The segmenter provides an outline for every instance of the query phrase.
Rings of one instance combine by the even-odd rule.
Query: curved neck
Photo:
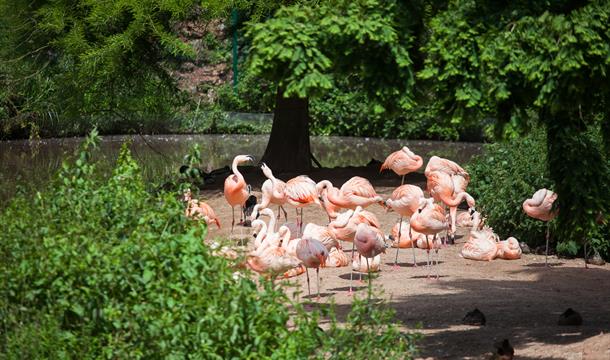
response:
[[[466,197],[468,204],[469,202],[469,206],[474,206],[470,204],[474,204],[474,200],[468,193],[464,192],[459,192],[461,193],[454,193],[453,196],[454,197],[443,199],[443,201],[447,206],[451,207],[455,207],[458,206]]]
[[[231,167],[233,172],[239,179],[243,179],[243,175],[239,172],[238,167],[239,162],[237,158],[235,158],[232,163],[232,167]]]
[[[261,221],[262,224],[259,232],[256,237],[254,245],[255,249],[258,249],[262,244],[262,243],[267,231],[267,225],[263,222]]]

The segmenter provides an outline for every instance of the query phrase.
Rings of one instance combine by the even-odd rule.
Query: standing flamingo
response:
[[[451,225],[450,229],[452,238],[454,241],[456,228],[457,208],[460,203],[465,199],[469,207],[472,208],[475,206],[475,199],[461,188],[456,190],[452,176],[442,171],[430,171],[427,176],[427,183],[428,191],[433,198],[449,207],[451,219]],[[462,177],[458,175],[454,175],[457,177]]]
[[[232,168],[233,174],[227,177],[224,184],[224,195],[232,210],[232,220],[231,233],[233,233],[235,220],[234,210],[235,206],[242,206],[242,217],[243,215],[243,207],[249,196],[248,187],[243,176],[238,169],[238,165],[242,163],[254,161],[254,157],[249,155],[237,155],[232,162]]]
[[[315,239],[305,238],[299,241],[296,250],[297,258],[302,262],[306,269],[308,290],[308,295],[311,296],[310,287],[310,281],[308,273],[308,268],[316,268],[317,280],[318,299],[320,298],[319,275],[319,268],[324,267],[329,253],[325,246],[319,241]]]
[[[283,211],[286,220],[287,218],[287,213],[283,206],[287,201],[285,192],[286,184],[285,182],[276,178],[269,167],[264,163],[262,163],[261,168],[267,179],[263,184],[261,188],[262,194],[262,199],[260,204],[255,205],[252,215],[254,215],[259,209],[266,208],[271,204],[278,205],[278,211],[277,216],[279,221],[280,215],[280,211]]]
[[[548,266],[548,256],[549,234],[549,221],[553,219],[557,214],[557,210],[553,210],[553,203],[557,198],[557,194],[544,188],[537,191],[534,194],[531,199],[526,199],[522,205],[524,212],[529,216],[547,223],[545,259],[545,266]],[[586,260],[585,258],[585,267],[587,267]]]
[[[296,208],[297,216],[297,226],[298,230],[297,234],[300,234],[303,222],[303,207],[313,204],[321,205],[316,188],[316,184],[312,179],[305,175],[301,175],[287,181],[285,189],[286,198],[286,202]],[[300,217],[298,216],[300,208]]]
[[[432,156],[429,160],[425,169],[425,176],[428,177],[431,172],[436,171],[440,171],[452,176],[457,175],[462,177],[465,181],[466,186],[470,180],[470,175],[460,166],[456,163],[450,160],[436,156]]]
[[[324,203],[324,207],[327,212],[330,220],[335,219],[337,216],[337,208],[354,209],[358,206],[364,208],[374,203],[382,204],[383,200],[376,192],[371,183],[367,179],[356,176],[350,179],[339,189],[333,186],[331,182],[327,180],[320,181],[316,186],[317,191]]]
[[[398,239],[401,239],[402,224],[403,216],[410,217],[419,207],[420,200],[424,198],[424,193],[418,186],[408,184],[400,186],[394,190],[390,198],[384,203],[389,207],[400,215],[400,218],[398,228]],[[397,245],[394,268],[398,268],[397,261],[399,248]],[[413,266],[417,266],[415,255],[415,248],[412,246],[413,254]],[[412,238],[411,233],[408,238]]]
[[[432,244],[436,244],[436,240],[437,234],[447,229],[449,225],[447,222],[444,209],[439,205],[434,203],[432,198],[422,199],[420,208],[410,217],[410,225],[412,229],[420,233],[433,236]],[[437,269],[437,280],[439,277]],[[429,264],[428,264],[429,274],[430,272]],[[437,255],[438,253],[438,249],[436,249]],[[437,256],[437,264],[438,262],[438,254]]]
[[[378,255],[385,252],[386,247],[384,235],[380,230],[365,223],[360,223],[357,228],[354,240],[354,245],[361,256],[365,258],[367,264],[369,287],[370,291],[372,284],[369,262],[369,258],[374,258]],[[352,294],[352,286],[353,266],[350,275],[350,286],[349,293]],[[371,294],[369,290],[369,299]]]
[[[422,157],[414,154],[408,147],[404,146],[401,150],[394,152],[387,157],[382,165],[381,164],[380,172],[386,169],[390,169],[396,173],[397,175],[402,176],[401,185],[405,184],[404,183],[404,178],[406,174],[417,171],[423,165],[423,161]]]

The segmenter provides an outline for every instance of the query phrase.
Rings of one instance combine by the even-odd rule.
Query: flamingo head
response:
[[[316,190],[318,194],[319,195],[323,194],[323,192],[333,187],[332,183],[330,181],[326,180],[322,180],[316,184]]]
[[[253,162],[255,161],[255,157],[251,155],[239,155],[234,158],[234,161],[238,163],[239,164],[249,162]]]
[[[261,168],[264,174],[267,178],[272,178],[273,176],[273,174],[270,168],[263,162],[261,165]]]
[[[403,146],[402,149],[402,151],[406,153],[409,157],[414,157],[415,155],[407,146]]]

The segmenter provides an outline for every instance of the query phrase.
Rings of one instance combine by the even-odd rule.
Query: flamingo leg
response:
[[[285,218],[285,221],[287,221],[287,212],[281,204],[279,207],[278,214],[279,216],[279,210],[282,210],[283,213]],[[278,219],[279,221],[279,217],[278,215]]]
[[[319,268],[320,267],[316,268],[317,280],[317,299],[319,302],[320,298],[320,281],[319,272]]]
[[[400,246],[401,236],[402,218],[402,216],[400,216],[398,234],[398,238],[396,250],[395,261],[393,268],[395,270],[399,268],[399,267],[397,264],[398,254]]]
[[[361,283],[363,283],[362,278],[362,271],[359,271],[359,283],[363,284]],[[360,254],[359,256],[359,262],[361,265],[361,260],[362,256]]]
[[[437,281],[440,277],[439,269],[438,269],[440,253],[438,248],[435,248],[436,258],[435,271],[436,269],[436,279]],[[436,239],[436,234],[435,237]]]
[[[371,274],[368,259],[369,258],[365,257],[367,265],[368,281],[368,297],[370,303],[372,289]]]
[[[308,290],[308,296],[311,296],[310,287],[310,280],[308,272],[308,268],[306,267],[307,282]]]
[[[588,259],[587,246],[587,241],[585,241],[584,244],[584,256],[585,268],[588,268],[587,259]]]
[[[405,183],[404,182],[405,175],[402,175],[401,186]]]
[[[303,220],[303,210],[304,212],[303,208],[301,208],[300,215],[300,219],[299,232],[299,237],[300,235],[301,230],[302,232]]]
[[[426,278],[429,279],[431,270],[430,269],[430,253],[429,249],[426,250],[427,254],[427,265],[426,265],[428,272],[427,270],[427,274]]]
[[[452,244],[456,243],[455,242],[456,222],[457,214],[457,207],[450,207],[451,225],[451,242],[448,243]]]
[[[411,229],[409,226],[409,238],[411,239],[411,243],[413,258],[413,267],[417,267],[418,266],[416,261],[415,252],[416,242],[412,235]]]
[[[547,221],[546,237],[546,241],[545,256],[545,266],[548,267],[548,256],[549,238],[549,225]]]
[[[353,260],[354,250],[354,246],[352,243],[352,252],[350,262],[350,283],[348,296],[351,296],[353,293],[352,289],[353,273]]]
[[[232,217],[231,230],[231,234],[233,234],[234,227],[235,221],[234,207],[232,207]]]

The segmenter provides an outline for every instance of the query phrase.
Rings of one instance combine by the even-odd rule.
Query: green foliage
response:
[[[0,254],[3,260],[0,264],[0,359],[83,358],[182,358],[189,357],[211,359],[242,358],[345,358],[347,351],[363,355],[370,347],[391,358],[408,358],[412,355],[414,336],[401,334],[390,322],[391,313],[367,306],[366,314],[372,325],[365,324],[362,305],[356,301],[345,328],[338,326],[331,312],[330,334],[321,334],[317,326],[318,313],[308,314],[296,303],[290,311],[286,295],[270,281],[264,279],[254,282],[247,271],[238,272],[223,258],[213,256],[202,240],[207,232],[204,224],[183,217],[183,206],[172,193],[149,194],[145,191],[139,168],[124,145],[114,169],[109,178],[95,178],[96,163],[91,161],[91,152],[97,142],[96,134],[92,134],[72,164],[65,163],[51,187],[32,196],[17,195],[1,213]],[[195,148],[188,161],[192,163],[198,155]],[[353,349],[340,348],[345,343],[355,344]],[[365,339],[364,343],[354,342],[355,337]],[[295,326],[287,327],[289,319]]]
[[[304,98],[319,95],[333,88],[337,78],[343,77],[351,84],[359,84],[368,90],[372,98],[379,101],[378,107],[407,108],[411,105],[410,89],[413,84],[409,51],[411,40],[408,31],[400,26],[405,22],[400,17],[405,15],[395,2],[363,1],[337,1],[320,3],[313,6],[295,5],[278,10],[274,17],[262,23],[251,23],[247,33],[252,42],[249,55],[249,65],[253,73],[275,82],[283,89],[285,96]]]
[[[497,134],[507,124],[521,132],[533,127],[528,111],[534,111],[547,131],[547,146],[549,173],[558,196],[557,204],[560,209],[558,231],[578,242],[589,238],[598,231],[598,217],[609,213],[610,200],[607,152],[600,143],[607,147],[610,134],[607,130],[608,116],[607,105],[610,99],[610,48],[608,40],[610,36],[610,0],[580,2],[560,1],[531,3],[522,1],[498,2],[483,0],[451,1],[446,11],[439,12],[430,22],[431,36],[423,49],[428,55],[425,68],[417,74],[421,79],[429,80],[439,96],[439,108],[451,114],[458,121],[489,116],[495,119]],[[601,141],[595,142],[590,134],[599,132],[601,122]]]
[[[487,219],[488,224],[503,238],[512,236],[535,247],[545,244],[546,223],[527,216],[522,208],[523,200],[530,198],[538,189],[545,188],[555,190],[549,171],[546,134],[543,128],[535,128],[529,136],[517,137],[509,141],[486,145],[483,154],[475,158],[467,167],[472,179],[468,189],[477,200],[477,206]],[[576,255],[582,248],[583,239],[587,241],[606,258],[610,257],[608,238],[610,229],[607,219],[593,215],[595,222],[582,238],[577,237],[580,232],[573,229],[563,229],[561,224],[555,220],[551,221],[551,244],[557,243],[557,252],[567,255]],[[610,176],[607,164],[599,163],[594,166],[605,168],[605,176]],[[595,141],[595,134],[588,134],[588,141]],[[575,175],[572,181],[579,182]],[[560,207],[560,213],[566,211]],[[568,211],[571,217],[575,213]]]
[[[553,190],[552,182],[549,176],[546,159],[545,132],[541,129],[537,129],[527,136],[513,139],[509,142],[503,142],[486,145],[482,155],[475,157],[467,167],[472,179],[468,191],[477,199],[477,208],[487,219],[487,223],[499,234],[502,239],[512,236],[533,246],[539,246],[545,244],[546,223],[529,217],[523,212],[522,205],[524,200],[530,198],[538,189],[545,188]]]

